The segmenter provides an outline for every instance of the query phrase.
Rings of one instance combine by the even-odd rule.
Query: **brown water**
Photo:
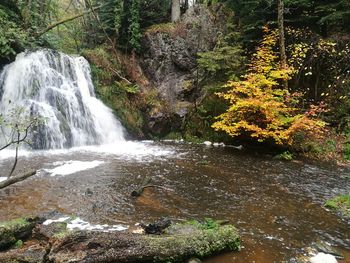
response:
[[[206,263],[233,262],[294,262],[292,258],[305,253],[305,248],[310,247],[315,242],[324,241],[343,251],[346,257],[342,262],[350,262],[350,222],[322,208],[322,202],[335,195],[348,193],[350,189],[349,170],[332,167],[318,166],[303,162],[286,162],[274,160],[269,156],[257,156],[230,148],[211,148],[203,146],[167,144],[159,146],[174,151],[174,155],[153,157],[137,160],[123,156],[99,154],[91,152],[77,152],[52,155],[44,153],[20,160],[19,170],[52,168],[54,162],[71,160],[88,161],[98,160],[106,162],[95,168],[68,175],[51,177],[43,170],[35,177],[4,190],[0,191],[0,221],[27,215],[55,211],[71,215],[76,215],[92,223],[112,223],[127,222],[130,226],[137,222],[149,222],[162,217],[174,219],[201,219],[208,217],[216,219],[226,219],[237,226],[242,236],[242,252],[230,253],[207,259]],[[140,184],[145,176],[150,176],[153,183],[169,189],[147,188],[142,196],[136,199],[129,195]],[[1,161],[0,176],[5,176],[10,166],[10,160]]]

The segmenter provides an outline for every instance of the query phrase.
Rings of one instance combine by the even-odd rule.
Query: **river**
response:
[[[70,150],[23,152],[20,158],[17,171],[22,172],[37,168],[39,175],[0,191],[0,221],[28,215],[35,215],[54,211],[68,215],[73,215],[94,224],[113,224],[120,223],[129,227],[140,222],[151,222],[162,217],[178,220],[211,218],[228,220],[238,228],[242,236],[242,251],[234,253],[230,253],[207,259],[206,263],[233,262],[294,262],[294,258],[307,253],[307,248],[318,242],[326,242],[342,251],[346,259],[338,262],[350,262],[350,233],[348,221],[322,207],[325,200],[336,195],[348,193],[350,188],[349,169],[318,164],[305,161],[295,161],[289,162],[274,160],[271,156],[254,154],[229,147],[212,147],[170,142],[121,142],[111,146],[74,148]],[[140,185],[146,176],[152,178],[152,183],[164,188],[147,188],[141,197],[135,198],[130,196],[131,192]],[[3,154],[0,164],[0,176],[6,176],[12,161]]]

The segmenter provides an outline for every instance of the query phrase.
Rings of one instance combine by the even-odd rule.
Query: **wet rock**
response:
[[[55,222],[48,225],[45,225],[41,224],[36,226],[33,230],[33,238],[37,239],[38,240],[49,240],[52,238],[56,237],[60,237],[66,233],[67,233],[67,223],[63,222]]]
[[[332,255],[337,258],[339,259],[343,259],[344,258],[343,254],[333,247],[324,242],[319,242],[315,243],[314,247],[318,252],[322,252],[323,253]]]
[[[11,250],[6,252],[7,253],[0,253],[0,262],[3,263],[44,263],[46,259],[47,251],[47,247],[39,244],[34,244],[36,245],[27,246],[23,247],[23,248]]]
[[[155,234],[159,235],[163,233],[165,229],[171,225],[171,221],[168,219],[164,218],[159,220],[154,223],[148,224],[149,225],[141,224],[140,225],[144,230],[146,234]]]

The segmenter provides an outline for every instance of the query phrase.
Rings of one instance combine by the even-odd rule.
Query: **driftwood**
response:
[[[27,263],[38,262],[54,262],[58,263],[62,262],[75,262],[86,263],[90,262],[99,263],[111,262],[126,263],[136,262],[140,263],[145,262],[182,262],[190,258],[195,257],[201,258],[222,252],[239,250],[240,243],[240,239],[236,229],[231,225],[222,226],[218,224],[213,228],[209,227],[205,224],[201,224],[195,221],[178,224],[174,224],[167,228],[164,234],[160,235],[149,235],[126,232],[77,231],[70,231],[66,230],[62,232],[62,226],[65,223],[54,223],[47,226],[40,224],[36,226],[33,232],[40,233],[33,236],[31,240],[25,242],[21,248],[14,248],[0,253],[0,262],[4,263],[17,262]],[[55,229],[54,224],[57,224],[60,232],[55,233],[52,229]],[[50,228],[49,232],[46,228]]]
[[[150,177],[146,177],[143,181],[140,187],[139,187],[131,192],[131,196],[136,197],[137,197],[141,196],[144,190],[144,189],[149,188],[158,188],[169,191],[172,190],[165,187],[160,186],[152,184],[151,183],[151,179]]]
[[[36,171],[32,171],[25,174],[11,177],[10,176],[7,180],[0,182],[0,189],[2,189],[13,184],[17,183],[26,179],[30,177],[35,175],[36,173]]]

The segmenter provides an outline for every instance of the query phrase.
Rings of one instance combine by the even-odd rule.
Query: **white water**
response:
[[[57,162],[52,165],[55,165],[56,167],[52,169],[43,169],[47,172],[52,176],[61,175],[66,175],[73,174],[77,172],[95,168],[96,167],[104,163],[103,161],[98,161],[94,160],[96,161],[85,162],[81,161],[77,161]]]
[[[99,224],[95,225],[90,224],[90,223],[79,218],[73,219],[69,217],[61,217],[63,218],[53,219],[49,219],[44,222],[43,221],[43,225],[49,225],[56,222],[66,222],[67,224],[67,229],[70,230],[75,230],[80,229],[78,230],[101,231],[106,232],[123,231],[128,229],[128,226],[118,225],[110,225],[106,224],[102,225]]]
[[[24,107],[28,115],[39,115],[45,118],[46,122],[42,127],[38,128],[32,139],[34,149],[59,149],[79,146],[113,144],[124,141],[123,128],[119,121],[115,118],[111,110],[104,105],[100,100],[96,99],[90,73],[90,67],[87,61],[82,57],[76,57],[49,50],[39,50],[39,51],[19,54],[14,62],[6,66],[0,76],[0,114],[8,115],[10,110],[17,107]]]

